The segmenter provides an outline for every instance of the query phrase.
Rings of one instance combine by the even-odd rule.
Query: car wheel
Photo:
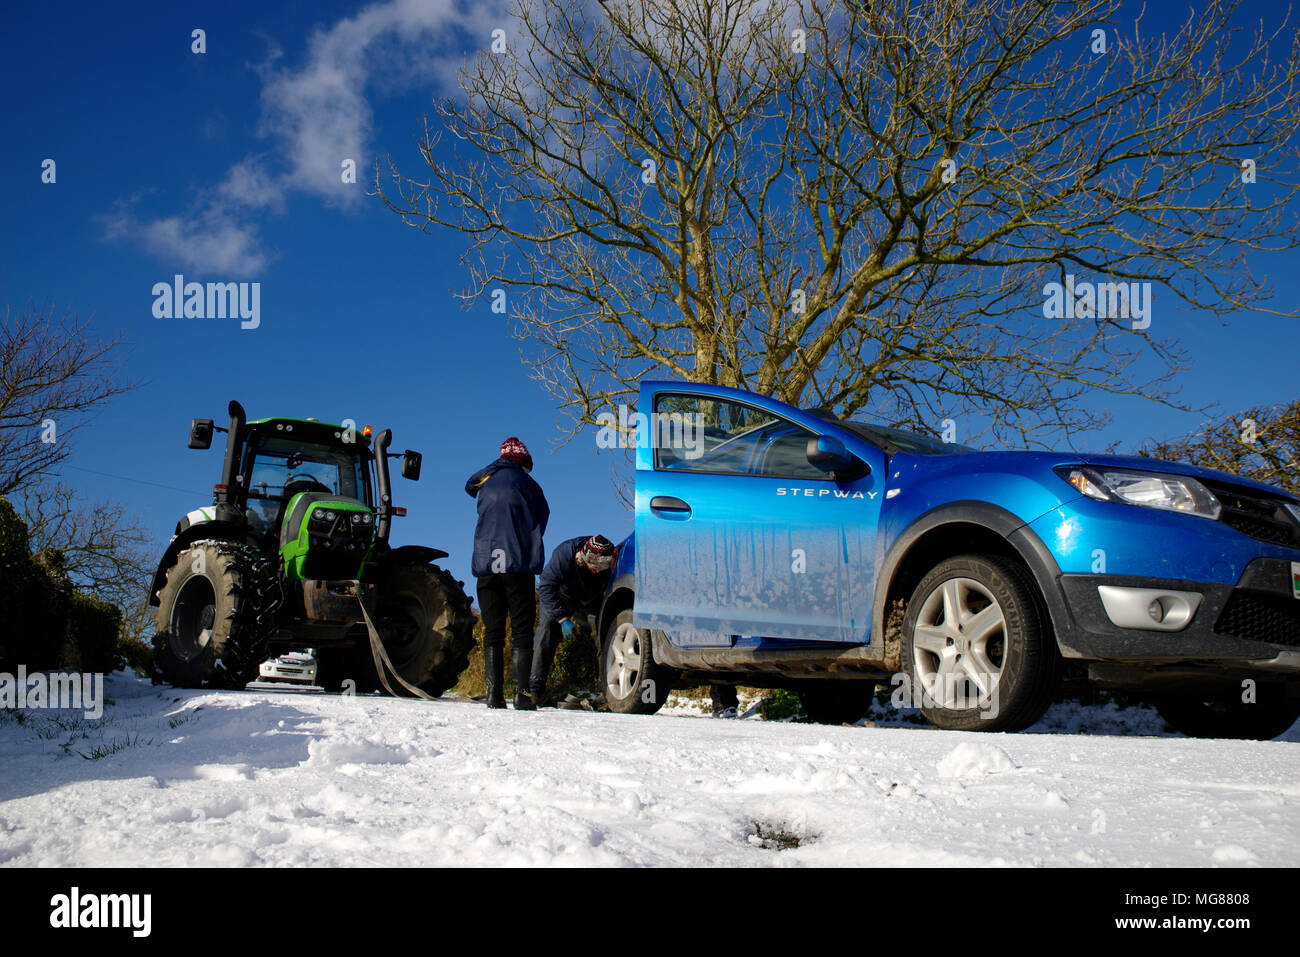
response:
[[[1230,693],[1217,696],[1190,694],[1164,696],[1155,701],[1158,713],[1175,730],[1189,737],[1208,738],[1269,740],[1287,731],[1300,717],[1300,697],[1291,697],[1284,686],[1260,683],[1256,689],[1256,701],[1242,702],[1240,689],[1234,687]]]
[[[603,640],[601,678],[606,704],[610,711],[626,714],[653,714],[661,708],[670,690],[669,672],[654,663],[649,635],[632,624],[632,611],[628,609],[621,612],[609,623]]]
[[[914,704],[931,723],[946,730],[1018,731],[1037,721],[1050,703],[1059,671],[1059,655],[1028,575],[1008,560],[993,556],[965,555],[944,560],[920,582],[908,603],[903,627],[902,656]]]

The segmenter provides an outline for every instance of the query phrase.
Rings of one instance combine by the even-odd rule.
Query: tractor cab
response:
[[[311,579],[359,579],[373,549],[386,550],[391,517],[405,512],[392,506],[388,470],[390,431],[371,438],[371,429],[331,424],[312,419],[270,418],[248,421],[238,403],[231,404],[223,482],[215,486],[217,519],[244,524],[267,553],[278,552],[288,581]],[[191,448],[209,448],[215,427],[211,420],[194,420],[191,426]],[[418,480],[421,462],[420,454],[409,450],[402,455],[402,476]]]
[[[248,476],[245,486],[245,517],[258,533],[278,536],[291,504],[298,495],[340,497],[370,509],[374,507],[371,477],[372,458],[368,438],[346,442],[341,440],[349,431],[328,425],[325,430],[305,428],[317,424],[278,420],[250,423],[240,474]]]

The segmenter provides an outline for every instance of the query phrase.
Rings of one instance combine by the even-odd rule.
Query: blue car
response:
[[[981,452],[909,432],[851,421],[731,388],[648,381],[639,387],[634,534],[622,543],[599,619],[606,701],[618,713],[653,713],[673,687],[717,683],[793,689],[814,720],[851,721],[865,714],[877,684],[889,684],[894,703],[915,707],[942,729],[1021,730],[1040,717],[1066,678],[1143,692],[1173,726],[1190,735],[1265,738],[1282,733],[1300,716],[1300,501],[1286,492],[1243,478],[1186,465],[1134,457],[1027,451]]]

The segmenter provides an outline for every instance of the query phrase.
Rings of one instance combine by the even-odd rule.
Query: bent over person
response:
[[[504,649],[507,614],[515,637],[513,669],[516,690],[514,702],[516,710],[533,710],[533,705],[527,694],[533,652],[526,635],[531,631],[536,607],[533,576],[542,569],[545,554],[543,538],[549,517],[549,506],[540,486],[530,475],[534,462],[520,439],[511,436],[501,444],[498,459],[468,478],[466,492],[477,499],[478,518],[475,531],[472,566],[484,628],[484,658],[488,708],[504,709]]]
[[[574,537],[557,546],[541,574],[538,589],[541,605],[540,620],[534,637],[530,697],[536,705],[546,702],[546,686],[556,649],[561,641],[573,636],[579,629],[595,633],[594,621],[611,574],[616,547],[602,535]]]

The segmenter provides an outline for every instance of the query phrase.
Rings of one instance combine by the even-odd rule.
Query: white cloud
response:
[[[254,157],[250,156],[231,167],[223,181],[217,186],[214,205],[231,210],[250,210],[267,209],[276,213],[284,212],[286,185],[282,177],[273,176],[265,167],[265,157]]]
[[[258,228],[254,223],[236,220],[224,212],[210,208],[193,217],[172,216],[148,220],[139,219],[127,206],[103,218],[106,239],[131,239],[164,263],[198,272],[231,276],[242,276],[260,273],[268,261],[268,255],[262,250]]]
[[[265,152],[241,159],[230,168],[222,182],[198,195],[194,215],[139,220],[128,206],[106,217],[106,238],[129,238],[163,260],[175,260],[196,271],[242,275],[260,271],[271,258],[262,248],[259,217],[284,212],[288,195],[299,192],[341,208],[355,208],[361,204],[372,159],[373,114],[366,89],[398,92],[422,84],[446,91],[466,53],[461,44],[464,36],[481,36],[486,45],[491,29],[505,22],[504,1],[389,0],[364,7],[356,14],[312,33],[301,66],[285,66],[283,53],[274,44],[259,72],[263,81],[259,135],[268,141]],[[344,159],[355,160],[358,183],[345,185],[340,176]],[[411,117],[412,132],[419,118]]]

